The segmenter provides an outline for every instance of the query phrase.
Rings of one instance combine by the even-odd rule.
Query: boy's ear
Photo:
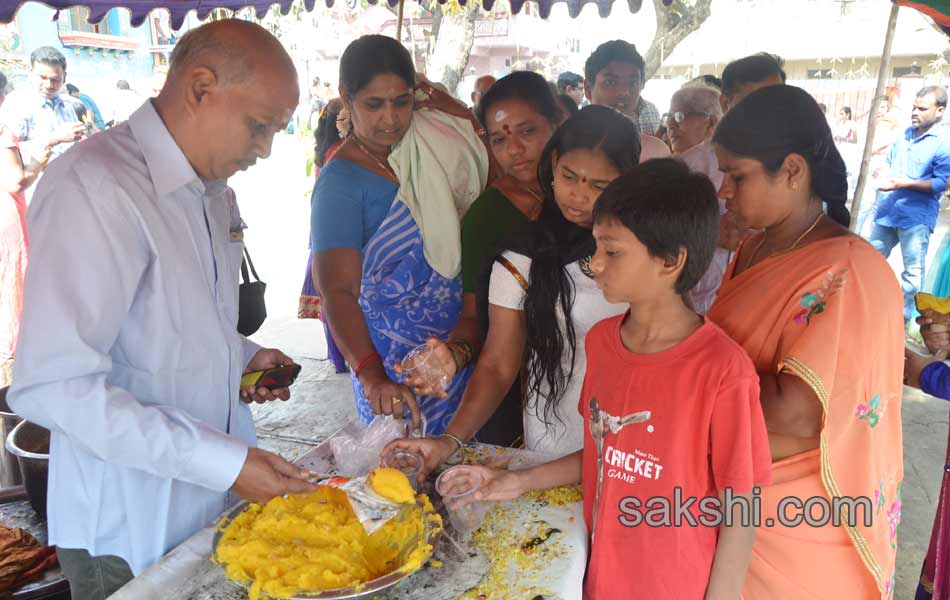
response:
[[[685,267],[688,256],[688,252],[685,247],[681,247],[678,254],[675,258],[667,258],[663,260],[663,265],[661,269],[661,274],[665,276],[669,277],[673,280],[674,284],[679,275]]]

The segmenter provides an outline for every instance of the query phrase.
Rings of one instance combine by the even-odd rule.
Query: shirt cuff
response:
[[[190,477],[191,482],[209,489],[220,492],[228,491],[232,487],[241,471],[245,462],[248,450],[248,446],[236,438],[204,424],[199,424],[199,439],[189,465]]]
[[[248,364],[262,347],[254,342],[245,337],[242,336],[243,361],[242,372],[246,369]]]
[[[938,178],[931,179],[931,188],[934,194],[942,194],[947,191],[947,180],[943,178]]]

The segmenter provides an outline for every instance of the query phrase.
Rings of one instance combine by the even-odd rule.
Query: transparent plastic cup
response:
[[[433,347],[428,344],[422,344],[411,350],[401,361],[402,373],[406,378],[415,377],[422,384],[436,392],[445,392],[448,388],[450,382],[448,376],[439,368],[432,363]]]
[[[469,465],[460,465],[451,468],[442,473],[436,481],[436,490],[443,499],[452,528],[462,536],[468,536],[481,526],[490,507],[490,503],[471,499],[476,492],[484,485],[485,479],[480,470]]]
[[[402,471],[407,477],[414,490],[418,492],[419,488],[419,484],[417,477],[424,465],[424,459],[421,452],[402,449],[397,449],[386,453],[382,458],[381,463],[383,467],[393,468]]]

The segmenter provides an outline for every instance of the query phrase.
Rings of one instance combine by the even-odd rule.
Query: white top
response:
[[[21,416],[52,430],[48,504],[49,544],[88,551],[94,556],[113,555],[126,559],[135,575],[214,520],[227,506],[228,491],[243,466],[248,447],[256,442],[250,409],[238,399],[241,373],[259,347],[237,333],[238,284],[243,245],[242,224],[232,192],[223,181],[202,182],[174,141],[150,102],[146,102],[127,122],[80,143],[51,164],[28,209],[31,261],[26,275],[24,309],[9,404]]]
[[[533,396],[528,397],[523,417],[526,449],[562,456],[582,449],[584,437],[584,420],[577,410],[587,365],[584,341],[589,330],[599,321],[624,313],[628,308],[627,304],[615,304],[607,302],[593,280],[583,274],[577,262],[567,266],[567,273],[574,286],[574,300],[571,316],[576,338],[576,348],[573,366],[573,374],[557,407],[557,417],[549,426],[543,422],[544,400]],[[492,270],[489,292],[489,302],[494,305],[515,310],[523,310],[525,292],[509,270],[496,261]],[[510,251],[503,254],[518,270],[525,279],[529,280],[531,258]],[[559,305],[557,311],[558,324],[563,334],[566,329],[564,316]],[[565,353],[561,360],[565,374],[571,371],[570,357]]]
[[[700,315],[705,315],[712,306],[715,300],[725,272],[732,258],[732,252],[726,249],[717,247],[710,265],[705,274],[689,294],[694,308]],[[713,148],[709,141],[705,141],[688,149],[678,156],[692,171],[704,174],[709,178],[718,192],[724,180],[724,173],[720,171],[717,157]],[[720,215],[726,212],[724,202],[720,199]]]

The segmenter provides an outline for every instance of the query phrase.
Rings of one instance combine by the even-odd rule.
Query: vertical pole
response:
[[[872,153],[877,123],[878,107],[881,101],[885,96],[885,89],[886,83],[889,78],[891,49],[900,6],[894,3],[891,10],[887,28],[877,84],[868,119],[869,119],[866,138],[859,175],[856,185],[851,211],[851,229],[853,230],[857,223],[861,207],[862,198],[867,181],[869,161]]]
[[[396,37],[397,41],[401,42],[402,36],[403,21],[404,17],[404,12],[405,0],[399,0],[398,11],[397,32]]]

